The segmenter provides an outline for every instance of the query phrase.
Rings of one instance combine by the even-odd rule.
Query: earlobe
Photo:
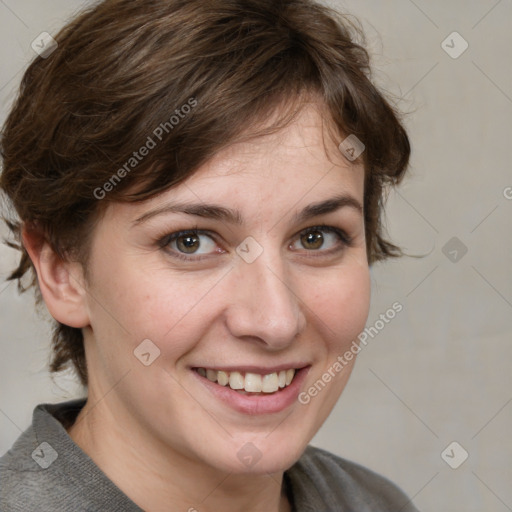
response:
[[[78,263],[64,260],[55,252],[44,236],[35,230],[31,230],[24,227],[22,233],[23,244],[29,255],[36,270],[40,290],[48,310],[54,319],[61,323],[71,327],[82,328],[90,325],[87,304],[87,297],[82,266]]]

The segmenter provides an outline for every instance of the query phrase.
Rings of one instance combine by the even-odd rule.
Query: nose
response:
[[[302,303],[293,288],[286,266],[278,256],[272,256],[265,250],[254,262],[248,263],[240,259],[237,264],[231,277],[234,281],[231,287],[231,306],[227,313],[227,325],[232,335],[238,338],[255,341],[265,345],[267,349],[282,350],[292,343],[299,333],[305,328],[306,322]]]

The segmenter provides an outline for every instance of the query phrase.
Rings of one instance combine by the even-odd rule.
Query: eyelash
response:
[[[318,231],[322,231],[335,234],[341,243],[341,246],[327,251],[317,250],[310,250],[304,249],[309,252],[321,254],[311,254],[308,256],[313,258],[320,257],[343,251],[347,247],[353,246],[353,240],[344,230],[331,226],[323,225],[319,225],[306,228],[302,230],[297,234],[296,238],[300,238],[308,233]],[[188,235],[206,235],[217,243],[212,232],[194,227],[194,228],[167,234],[158,240],[158,246],[162,249],[166,249],[170,244],[181,236]],[[211,257],[211,254],[194,256],[188,256],[181,252],[167,251],[174,258],[189,262],[196,262]]]

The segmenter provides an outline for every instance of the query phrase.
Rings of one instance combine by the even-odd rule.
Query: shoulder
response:
[[[360,512],[395,512],[399,509],[403,512],[417,512],[410,499],[394,484],[386,478],[360,465],[337,456],[327,451],[312,446],[308,446],[301,458],[286,472],[287,478],[297,510],[347,511],[356,510]]]
[[[49,488],[51,472],[44,472],[42,467],[37,463],[38,455],[43,454],[40,459],[44,465],[44,450],[37,451],[39,444],[32,425],[26,431],[21,434],[9,451],[0,458],[0,480],[2,484],[0,490],[0,511],[5,512],[27,511],[27,504],[32,503],[34,496],[38,489]]]
[[[139,508],[124,495],[101,471],[94,463],[72,440],[66,432],[65,424],[74,418],[86,400],[75,400],[58,404],[40,404],[34,410],[32,424],[17,440],[9,451],[0,458],[0,512],[25,512],[30,509],[40,512],[53,512],[75,510],[103,510],[129,512],[141,512]]]

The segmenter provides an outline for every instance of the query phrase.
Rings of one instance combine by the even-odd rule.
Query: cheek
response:
[[[125,345],[127,337],[134,346],[146,339],[151,339],[167,356],[180,355],[188,349],[187,341],[196,338],[202,326],[197,314],[208,315],[208,292],[214,288],[220,276],[205,275],[201,276],[195,272],[177,274],[163,268],[148,268],[135,263],[130,264],[128,260],[114,262],[97,273],[95,281],[97,284],[94,292],[101,304],[95,306],[95,318],[98,328],[96,333],[97,337],[114,337]]]
[[[368,266],[362,265],[356,265],[349,268],[343,268],[322,278],[323,287],[313,296],[310,304],[306,302],[317,318],[315,322],[323,333],[330,352],[342,350],[345,345],[349,345],[363,329],[368,317],[370,302],[370,276]]]

